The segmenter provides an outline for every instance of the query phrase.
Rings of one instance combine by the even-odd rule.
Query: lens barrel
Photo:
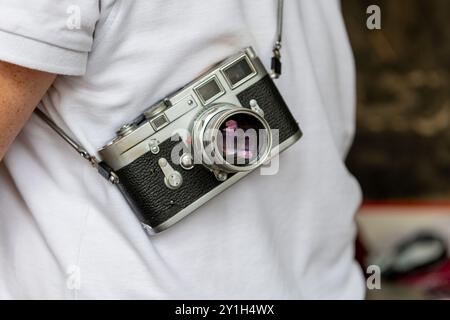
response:
[[[195,120],[192,130],[195,163],[201,163],[211,169],[230,173],[252,171],[266,161],[271,152],[272,144],[272,133],[268,123],[259,113],[250,109],[239,107],[229,104],[218,104],[210,107]]]

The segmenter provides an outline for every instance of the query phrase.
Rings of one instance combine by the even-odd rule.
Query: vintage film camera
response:
[[[134,121],[121,127],[117,133],[117,137],[101,149],[99,153],[104,163],[114,172],[118,179],[117,185],[148,231],[152,234],[165,230],[260,166],[277,152],[281,152],[296,142],[302,135],[301,131],[279,92],[253,49],[249,47],[219,63],[183,88],[168,96],[148,109]],[[236,132],[244,133],[243,137],[233,136]],[[246,132],[258,133],[251,138]]]

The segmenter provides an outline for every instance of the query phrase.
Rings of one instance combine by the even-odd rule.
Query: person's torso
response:
[[[118,190],[106,182],[37,117],[33,116],[9,151],[0,171],[0,297],[49,298],[262,298],[361,297],[362,290],[359,271],[353,261],[352,241],[354,236],[353,215],[359,203],[360,194],[358,185],[345,168],[343,158],[350,142],[353,128],[353,64],[336,2],[318,1],[286,1],[282,55],[283,75],[276,83],[305,135],[301,140],[281,155],[278,174],[272,176],[250,175],[167,231],[154,237],[148,236]],[[59,77],[42,101],[42,107],[65,129],[93,153],[114,137],[116,129],[169,93],[192,80],[206,68],[244,47],[253,46],[268,69],[276,30],[276,0],[252,1],[195,1],[132,1],[117,1],[97,25],[86,74],[81,77]]]

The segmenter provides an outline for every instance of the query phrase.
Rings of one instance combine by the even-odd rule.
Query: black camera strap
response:
[[[119,178],[108,165],[89,153],[83,146],[72,138],[41,110],[36,107],[35,113],[46,123],[65,141],[81,156],[91,164],[95,168],[96,168],[100,175],[113,184],[119,184]],[[272,72],[271,77],[275,79],[279,78],[281,74],[281,54],[283,21],[283,0],[278,0],[277,17],[277,24],[276,39],[273,48],[273,56],[271,62],[271,66]]]
[[[271,62],[272,78],[277,79],[280,77],[282,71],[281,58],[282,39],[283,23],[283,9],[284,5],[283,0],[278,0],[277,19],[277,28],[276,39],[273,48],[273,56]]]

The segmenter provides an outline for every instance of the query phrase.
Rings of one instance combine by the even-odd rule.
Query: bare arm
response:
[[[27,121],[36,106],[55,79],[56,75],[39,71],[29,69],[15,65],[0,61],[0,161],[2,160],[8,148]]]

